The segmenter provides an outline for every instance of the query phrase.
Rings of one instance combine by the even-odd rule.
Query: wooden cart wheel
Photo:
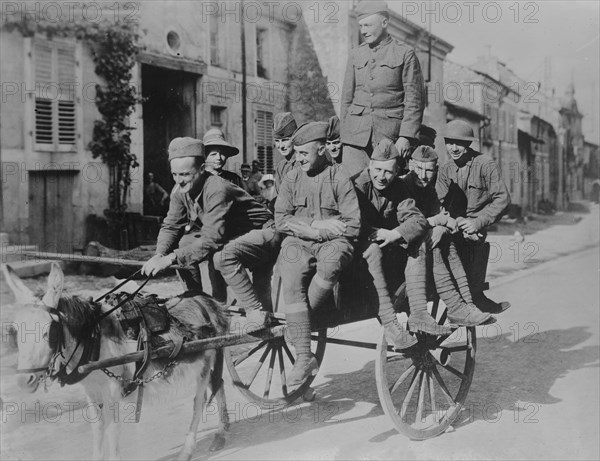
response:
[[[305,396],[310,397],[310,385],[315,377],[310,378],[302,385],[289,392],[285,383],[286,377],[295,362],[293,349],[286,340],[284,336],[254,342],[237,346],[231,346],[224,349],[225,361],[234,385],[247,399],[264,409],[270,409],[290,404],[299,398]],[[321,365],[326,346],[327,330],[323,329],[313,333],[312,351]]]
[[[459,415],[463,406],[471,384],[474,372],[476,348],[476,333],[474,327],[456,329],[450,336],[434,336],[422,334],[417,335],[418,343],[414,352],[407,356],[394,351],[382,334],[377,348],[376,367],[376,382],[380,401],[385,413],[390,417],[399,432],[414,440],[424,440],[441,434],[452,424]],[[436,301],[430,304],[433,315],[441,325],[447,320],[444,303]]]

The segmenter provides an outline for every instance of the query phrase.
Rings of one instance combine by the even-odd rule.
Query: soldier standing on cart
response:
[[[418,131],[422,121],[424,108],[424,83],[419,61],[413,49],[392,38],[387,31],[389,23],[389,14],[386,2],[362,0],[356,7],[358,22],[364,42],[352,50],[348,59],[342,94],[341,113],[341,138],[344,155],[343,163],[349,176],[354,179],[367,167],[374,147],[383,136],[389,138],[394,142],[401,156],[406,159],[415,145]]]

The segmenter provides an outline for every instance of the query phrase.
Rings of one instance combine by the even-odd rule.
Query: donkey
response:
[[[19,305],[15,318],[16,328],[36,329],[42,333],[39,339],[25,333],[18,335],[18,385],[22,390],[34,392],[44,380],[58,378],[61,384],[70,384],[81,379],[89,403],[101,409],[99,421],[93,424],[93,459],[119,459],[119,425],[108,411],[124,401],[135,401],[136,392],[122,398],[124,386],[114,376],[132,379],[136,364],[130,363],[109,368],[110,374],[99,370],[84,376],[78,374],[77,367],[96,357],[100,359],[112,358],[131,352],[127,345],[126,334],[113,313],[103,316],[112,306],[75,297],[63,296],[64,275],[58,264],[53,263],[47,283],[47,290],[41,299],[35,296],[7,266],[2,267],[8,283],[15,295]],[[177,364],[173,367],[169,358],[153,359],[144,373],[147,378],[162,370],[166,374],[144,385],[144,397],[164,400],[187,381],[194,380],[196,387],[192,418],[179,459],[189,461],[195,448],[197,431],[209,388],[215,396],[219,410],[220,424],[209,449],[213,451],[219,450],[225,445],[225,432],[230,428],[221,376],[223,367],[222,350],[210,349],[177,357]],[[175,319],[164,337],[179,345],[184,334],[189,339],[201,339],[209,329],[216,337],[228,333],[228,320],[222,308],[209,296],[175,297],[167,303],[169,313]]]

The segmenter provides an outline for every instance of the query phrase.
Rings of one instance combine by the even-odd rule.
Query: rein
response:
[[[15,373],[30,373],[47,372],[45,377],[58,378],[62,385],[67,384],[73,384],[83,379],[87,374],[81,374],[77,371],[67,375],[65,370],[70,363],[82,342],[82,338],[79,338],[75,347],[69,358],[65,363],[61,364],[57,372],[53,373],[56,362],[61,355],[64,358],[62,351],[64,344],[62,317],[60,313],[54,308],[50,308],[49,313],[57,315],[59,320],[51,323],[49,334],[49,341],[55,345],[51,345],[53,354],[48,365],[44,367],[17,369]],[[148,282],[151,277],[149,276],[133,293],[129,294],[113,308],[97,317],[89,328],[94,327],[91,335],[94,342],[99,337],[98,330],[100,322],[113,312],[134,298]],[[141,271],[140,269],[106,293],[93,301],[94,304],[98,302],[121,287]],[[78,366],[82,364],[81,361],[87,361],[96,349],[96,344],[92,344],[91,353],[89,348],[84,348],[84,352],[81,360]],[[51,338],[54,323],[58,324],[58,338]]]

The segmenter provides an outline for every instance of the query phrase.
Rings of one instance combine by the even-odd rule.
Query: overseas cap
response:
[[[423,146],[419,146],[413,151],[411,159],[420,162],[432,162],[438,160],[438,156],[435,150],[429,146]]]
[[[289,112],[283,112],[275,114],[273,125],[273,136],[276,138],[286,138],[291,137],[294,132],[297,128],[297,123],[293,115]]]
[[[373,150],[371,160],[386,161],[399,158],[400,155],[394,143],[388,138],[384,136],[377,144]]]
[[[331,117],[330,116],[328,123],[329,124],[327,134],[327,139],[328,141],[332,141],[337,139],[340,138],[340,121],[339,116],[335,115]]]
[[[168,148],[168,160],[170,161],[175,158],[188,157],[204,157],[203,143],[200,140],[189,137],[177,137],[172,140]]]
[[[328,122],[309,122],[302,125],[296,130],[291,138],[293,145],[298,146],[303,145],[316,140],[326,140],[329,126]]]
[[[367,0],[361,0],[356,7],[356,12],[358,20],[360,20],[366,17],[374,14],[381,13],[389,16],[388,6],[385,1]]]

